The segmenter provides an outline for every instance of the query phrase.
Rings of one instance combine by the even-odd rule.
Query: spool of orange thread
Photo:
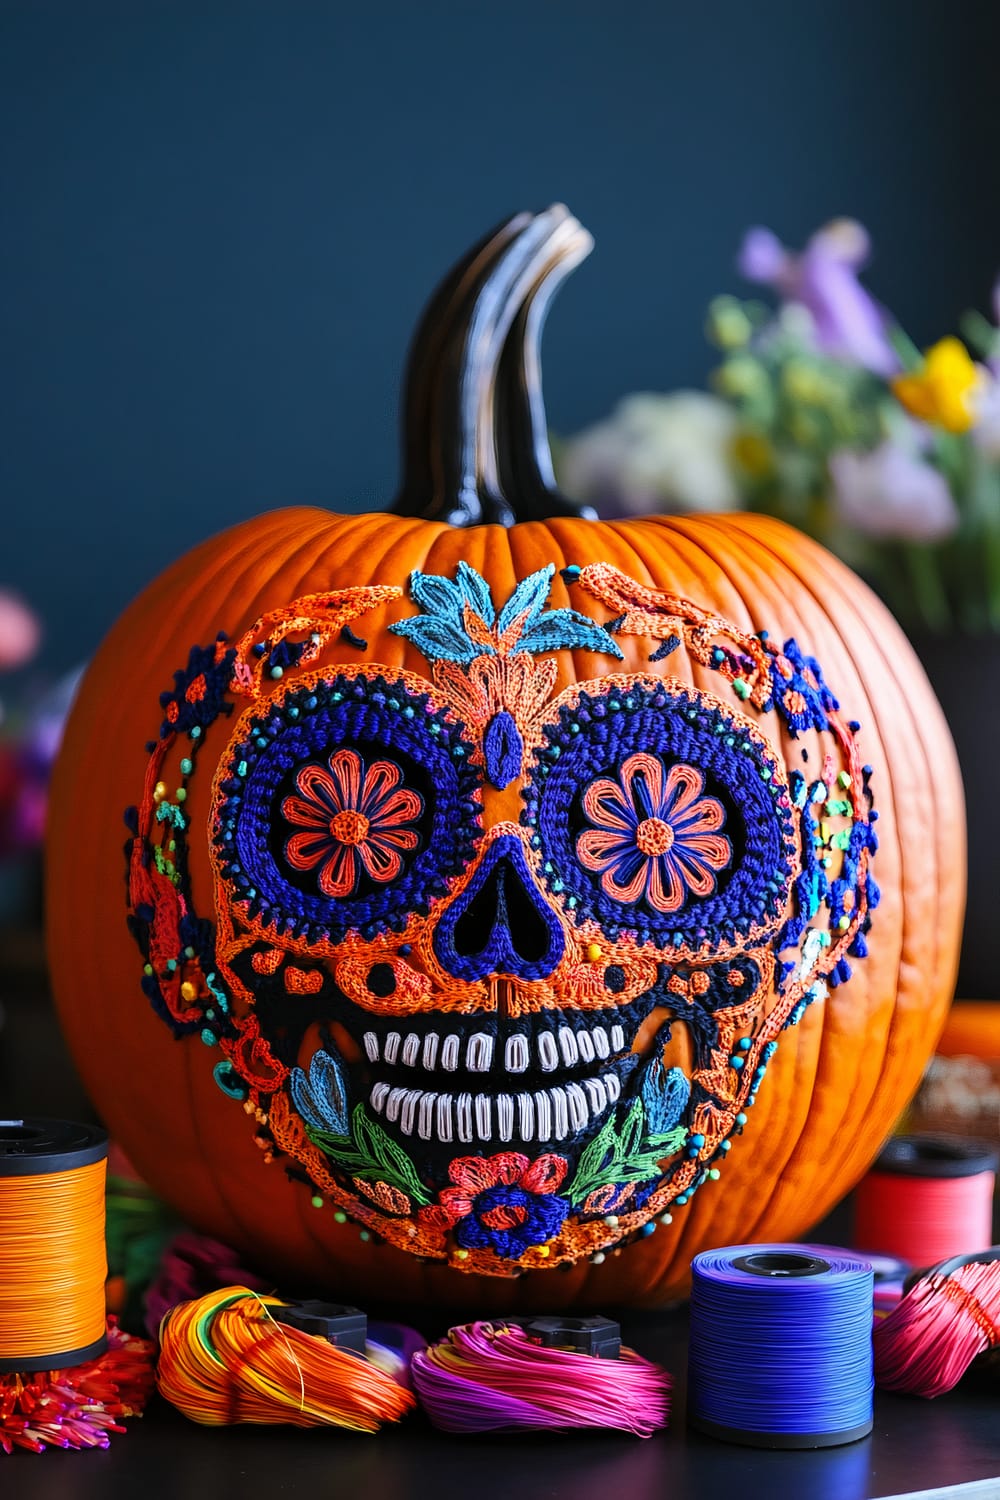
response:
[[[912,1135],[892,1138],[856,1191],[854,1244],[860,1248],[895,1256],[913,1266],[924,1266],[985,1249],[992,1241],[992,1208],[997,1166],[997,1155],[983,1145],[957,1137]]]
[[[106,1133],[96,1127],[36,1117],[0,1121],[0,1372],[52,1370],[83,1364],[101,1355],[107,1346],[104,1284],[107,1272],[105,1234]]]

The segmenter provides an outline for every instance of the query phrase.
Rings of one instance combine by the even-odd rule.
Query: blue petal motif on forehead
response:
[[[430,661],[445,661],[467,666],[481,656],[505,656],[520,652],[539,654],[564,649],[588,650],[621,659],[622,651],[607,630],[573,608],[545,609],[555,569],[551,564],[524,578],[497,614],[488,583],[468,563],[459,562],[454,580],[415,571],[410,576],[410,595],[424,613],[390,626],[390,630],[411,642]]]

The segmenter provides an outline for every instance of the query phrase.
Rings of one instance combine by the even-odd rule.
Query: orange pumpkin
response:
[[[546,446],[537,349],[548,298],[590,245],[584,230],[561,208],[501,225],[440,286],[410,352],[404,482],[394,513],[344,517],[301,507],[260,516],[202,544],[167,570],[123,615],[92,663],[73,713],[54,783],[48,863],[49,958],[62,1022],[87,1088],[139,1170],[184,1215],[275,1274],[351,1296],[476,1304],[479,1310],[663,1301],[683,1288],[691,1255],[711,1244],[795,1236],[822,1215],[864,1171],[918,1080],[951,998],[964,896],[963,802],[952,746],[938,707],[903,635],[868,589],[820,547],[774,520],[741,514],[598,523],[556,492]],[[125,866],[117,820],[131,803]]]

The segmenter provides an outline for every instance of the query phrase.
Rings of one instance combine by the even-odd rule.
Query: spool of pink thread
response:
[[[988,1247],[992,1239],[992,1210],[997,1164],[996,1155],[982,1145],[955,1137],[917,1135],[891,1139],[855,1193],[854,1245],[895,1256],[915,1266],[926,1266]]]

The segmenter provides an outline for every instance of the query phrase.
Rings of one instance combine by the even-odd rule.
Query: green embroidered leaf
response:
[[[599,1132],[581,1153],[573,1180],[569,1188],[569,1195],[573,1203],[579,1204],[594,1187],[609,1181],[612,1175],[611,1167],[618,1141],[613,1116],[606,1122]]]
[[[574,1206],[580,1207],[592,1191],[610,1184],[622,1186],[633,1183],[643,1183],[658,1175],[660,1162],[675,1152],[688,1134],[685,1126],[680,1126],[663,1135],[650,1136],[646,1134],[646,1121],[642,1101],[637,1098],[630,1108],[619,1131],[613,1117],[607,1121],[598,1134],[581,1153],[576,1172],[569,1189],[569,1196]]]
[[[658,1159],[662,1159],[675,1153],[683,1143],[687,1134],[687,1128],[682,1124],[663,1134],[655,1135],[648,1137],[649,1146],[656,1149]]]
[[[352,1114],[352,1137],[340,1137],[307,1125],[306,1130],[310,1140],[342,1170],[353,1177],[359,1177],[366,1181],[383,1181],[407,1194],[413,1203],[423,1207],[430,1202],[430,1193],[420,1181],[409,1158],[376,1121],[368,1117],[363,1106],[359,1104]]]

